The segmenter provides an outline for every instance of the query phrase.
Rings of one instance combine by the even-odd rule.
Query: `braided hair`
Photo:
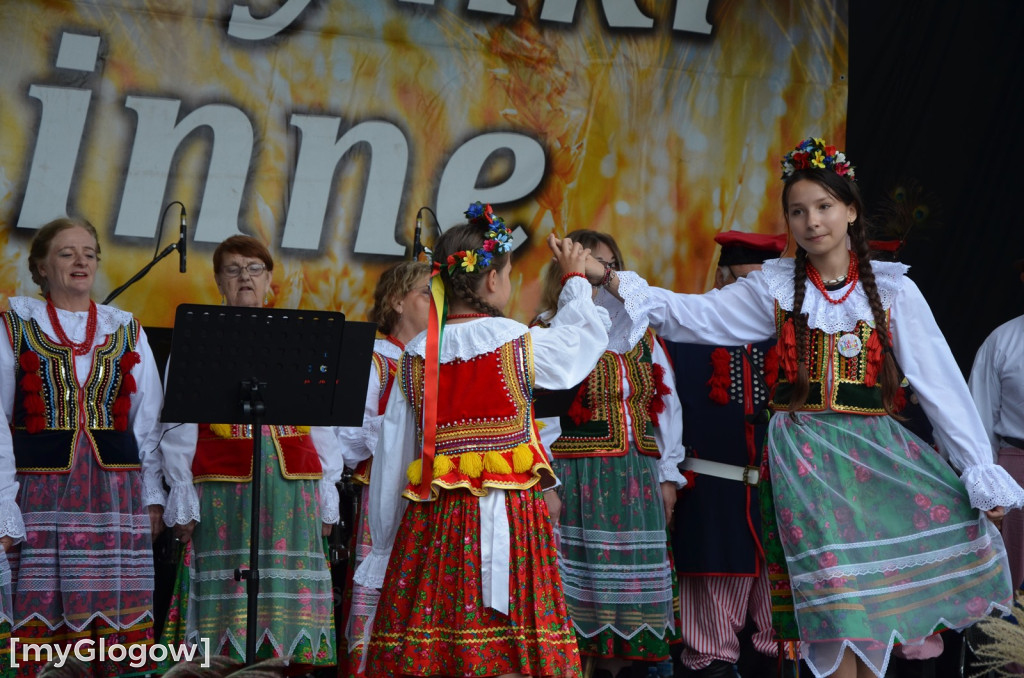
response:
[[[855,208],[857,216],[847,229],[852,248],[858,259],[858,275],[872,312],[876,333],[881,343],[883,359],[880,374],[883,407],[890,416],[897,416],[894,403],[901,381],[892,351],[891,337],[871,264],[871,255],[867,232],[869,225],[864,214],[864,205],[858,188],[854,182],[828,169],[800,169],[787,176],[782,193],[782,205],[788,223],[788,203],[790,188],[799,181],[808,180],[817,184],[838,201]],[[797,245],[794,272],[794,290],[793,311],[797,364],[797,373],[792,392],[789,409],[792,416],[805,405],[809,394],[809,330],[807,313],[801,313],[805,295],[807,252]]]
[[[467,223],[451,227],[442,234],[435,244],[433,255],[434,261],[440,265],[440,275],[445,288],[446,295],[464,302],[481,312],[494,317],[504,317],[502,310],[485,301],[480,295],[479,291],[485,277],[491,270],[503,270],[510,258],[510,253],[501,254],[495,253],[489,266],[482,268],[478,266],[471,272],[458,268],[453,274],[449,274],[447,262],[449,256],[462,251],[474,251],[482,246],[490,226],[485,223]]]

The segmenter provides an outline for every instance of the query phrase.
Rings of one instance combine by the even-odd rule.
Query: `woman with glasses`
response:
[[[245,660],[247,621],[247,583],[234,581],[234,569],[247,566],[250,546],[252,427],[212,422],[208,424],[166,424],[161,446],[170,491],[163,519],[185,546],[162,640],[165,644],[192,644],[208,638],[212,652]],[[339,517],[339,500],[336,487],[343,465],[330,429],[287,426],[263,426],[261,494],[260,583],[257,627],[256,658],[284,657],[293,665],[335,665],[332,584],[323,540]],[[213,259],[216,284],[228,306],[260,308],[268,301],[274,263],[266,246],[250,236],[231,236],[216,248]]]
[[[622,253],[611,235],[589,230],[571,232],[566,238],[583,245],[605,268],[602,279],[592,281],[595,304],[607,310],[612,322],[607,349],[580,387],[571,408],[559,421],[561,435],[550,445],[555,473],[561,481],[560,552],[559,563],[568,608],[576,631],[580,653],[587,664],[597,663],[596,676],[629,676],[635,670],[647,676],[647,665],[669,660],[669,643],[678,637],[677,613],[674,604],[674,570],[670,561],[667,525],[671,518],[677,489],[686,483],[676,466],[683,459],[681,406],[675,390],[674,372],[637,299],[617,300],[602,287],[622,265]],[[549,263],[539,323],[543,324],[557,309],[560,270]]]

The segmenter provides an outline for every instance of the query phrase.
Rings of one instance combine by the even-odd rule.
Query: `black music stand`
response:
[[[349,322],[338,312],[215,306],[184,304],[178,306],[171,341],[172,368],[168,374],[162,418],[163,422],[252,424],[253,442],[250,555],[249,569],[236,568],[235,580],[247,580],[247,617],[246,664],[254,663],[256,646],[257,599],[259,588],[259,531],[262,425],[361,426],[376,326],[372,323]]]

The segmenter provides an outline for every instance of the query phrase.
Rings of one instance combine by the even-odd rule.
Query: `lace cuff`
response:
[[[388,565],[390,558],[390,551],[382,553],[374,549],[359,566],[354,575],[354,582],[365,587],[375,589],[382,589]]]
[[[648,316],[652,308],[647,281],[631,271],[624,271],[617,274],[619,279],[618,295],[623,299],[621,305],[604,289],[600,290],[595,301],[600,306],[608,310],[612,324],[609,334],[609,344],[608,349],[620,353],[624,353],[632,349],[641,339],[649,326]]]
[[[967,468],[962,476],[962,480],[968,492],[972,506],[981,510],[990,510],[1000,505],[1007,509],[1024,507],[1024,490],[1009,474],[1003,467],[993,463],[976,465]]]
[[[21,512],[15,500],[10,500],[0,501],[0,536],[8,536],[13,538],[15,543],[19,543],[24,539],[25,533],[25,528]]]
[[[320,518],[322,523],[331,524],[335,524],[339,522],[340,518],[340,497],[336,486],[331,482],[325,479],[319,480],[320,502]]]
[[[659,482],[673,482],[679,490],[686,486],[687,481],[678,468],[678,464],[682,461],[681,457],[677,459],[673,458],[671,459],[663,456],[659,461],[658,465],[659,471]]]
[[[156,505],[165,506],[167,502],[167,495],[164,489],[163,480],[160,473],[156,470],[149,472],[143,472],[143,477],[142,498],[144,506]]]
[[[177,524],[187,524],[193,520],[200,522],[200,508],[198,495],[192,483],[173,484],[168,496],[163,516],[165,524],[172,527]]]

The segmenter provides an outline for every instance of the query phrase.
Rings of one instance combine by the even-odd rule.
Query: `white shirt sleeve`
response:
[[[406,482],[406,470],[416,456],[417,442],[414,410],[400,388],[395,388],[390,396],[374,458],[374,464],[370,479],[368,519],[372,542],[372,551],[355,572],[354,579],[359,585],[378,589],[382,587],[396,534],[408,502],[402,495]]]
[[[917,394],[923,409],[931,424],[937,444],[948,456],[953,466],[960,471],[973,507],[986,510],[1001,506],[1012,508],[1024,507],[1024,491],[1003,468],[994,463],[989,438],[958,366],[921,292],[911,279],[907,279],[891,305],[890,325],[895,356],[906,377]]]
[[[0,409],[3,413],[4,419],[0,424],[0,536],[10,536],[18,543],[25,537],[25,528],[17,500],[19,484],[16,478],[16,468],[10,424],[12,415],[15,390],[16,368],[12,345],[4,338],[0,338]]]
[[[664,385],[670,389],[669,393],[660,397],[665,407],[658,415],[658,424],[653,431],[661,455],[658,463],[659,475],[659,482],[673,482],[678,489],[684,487],[687,481],[678,469],[678,464],[682,462],[685,456],[685,451],[682,444],[683,426],[682,408],[676,387],[674,369],[660,342],[655,339],[652,360],[664,370]]]
[[[970,391],[993,449],[993,460],[995,460],[1000,446],[999,441],[994,431],[994,427],[997,415],[1000,410],[1001,392],[1001,383],[995,355],[996,347],[992,334],[988,336],[978,351],[975,357],[968,382]]]
[[[574,276],[567,280],[560,294],[558,312],[551,318],[549,327],[545,328],[537,326],[529,329],[534,347],[535,387],[552,390],[567,389],[577,385],[591,372],[604,352],[608,342],[607,328],[608,318],[607,313],[595,306],[592,300],[592,287],[582,277]]]
[[[775,334],[774,300],[760,271],[756,271],[721,289],[712,290],[704,294],[679,294],[665,289],[652,287],[648,289],[649,319],[651,327],[664,339],[677,342],[727,346],[754,343],[772,338]]]
[[[321,522],[328,524],[337,524],[340,519],[340,499],[337,484],[340,480],[345,464],[335,431],[335,427],[311,427],[310,434],[314,446],[317,452],[322,468],[322,477],[319,482],[320,506],[320,514]]]
[[[145,334],[141,327],[136,349],[142,361],[132,369],[131,373],[136,382],[137,391],[131,398],[131,405],[129,419],[139,450],[143,481],[143,505],[165,505],[167,498],[164,488],[162,454],[159,448],[161,430],[160,415],[163,403],[163,389],[154,357]]]
[[[197,493],[193,483],[192,466],[198,440],[198,424],[190,423],[165,423],[160,445],[164,474],[170,487],[163,517],[166,525],[186,524],[193,520],[200,521],[200,507]]]
[[[361,427],[335,427],[334,429],[342,455],[345,467],[355,469],[359,463],[373,455],[378,441],[383,415],[379,410],[381,376],[375,362],[371,361],[370,373],[364,406],[363,423]]]

